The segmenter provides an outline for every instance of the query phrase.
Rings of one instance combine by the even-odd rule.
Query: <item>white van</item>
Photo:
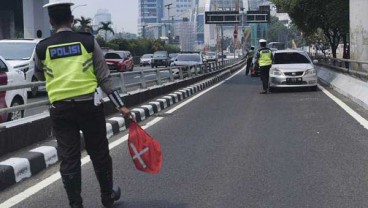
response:
[[[16,39],[12,40],[0,40],[0,55],[16,70],[20,70],[24,73],[25,79],[28,83],[38,81],[36,77],[34,76],[35,66],[34,58],[35,54],[35,48],[37,44],[42,39]],[[38,92],[39,88],[38,87],[34,87],[27,90],[32,97],[36,96]]]
[[[25,84],[24,76],[22,71],[18,70],[14,70],[14,68],[9,64],[0,56],[0,86],[7,85],[14,85]],[[21,105],[27,103],[27,92],[25,88],[19,89],[4,91],[0,91],[0,108],[6,108]],[[14,120],[19,119],[24,117],[24,110],[20,110],[14,112],[8,113],[4,113],[0,114],[0,123]]]

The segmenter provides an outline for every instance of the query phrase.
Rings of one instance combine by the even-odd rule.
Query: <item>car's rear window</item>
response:
[[[186,55],[182,54],[184,55],[178,55],[176,59],[179,61],[191,61],[200,62],[200,56],[198,55],[192,54],[194,55]]]
[[[150,58],[154,55],[150,54],[145,54],[141,57],[144,58]]]
[[[158,57],[167,57],[167,52],[163,51],[158,51],[154,53],[153,56],[153,57],[157,58]]]
[[[118,53],[106,53],[105,55],[105,59],[122,59],[126,57],[126,54],[122,52]]]
[[[0,72],[7,72],[8,70],[6,65],[1,59],[0,61]]]
[[[304,63],[310,63],[310,60],[305,56],[299,53],[290,52],[286,52],[284,53],[275,53],[274,56],[274,64],[287,64]]]
[[[36,46],[36,43],[30,42],[31,43],[23,42],[1,42],[0,44],[0,48],[1,54],[0,54],[4,59],[9,60],[28,60],[32,58],[32,55]]]

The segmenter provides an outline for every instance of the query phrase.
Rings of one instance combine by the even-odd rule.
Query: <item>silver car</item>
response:
[[[317,73],[315,68],[313,62],[305,51],[291,50],[279,50],[274,52],[273,56],[274,58],[272,66],[270,70],[270,74],[269,85],[270,89],[281,87],[309,87],[313,90],[317,90]]]
[[[178,77],[180,75],[179,68],[181,68],[184,74],[184,76],[187,76],[189,69],[191,74],[194,74],[197,69],[195,68],[200,67],[202,67],[204,63],[202,58],[200,54],[198,53],[191,53],[189,54],[179,54],[171,64],[172,70],[174,77]]]

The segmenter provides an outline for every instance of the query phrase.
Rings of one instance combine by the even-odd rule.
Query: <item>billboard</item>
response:
[[[247,11],[247,23],[270,23],[270,12],[268,11]]]
[[[240,23],[241,21],[241,17],[238,11],[207,11],[209,12],[205,12],[205,23],[208,24],[219,24]]]

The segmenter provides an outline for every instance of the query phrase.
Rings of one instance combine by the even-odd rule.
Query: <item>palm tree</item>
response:
[[[86,18],[82,16],[80,17],[82,18],[78,19],[79,18],[75,19],[75,23],[79,23],[80,24],[79,29],[79,30],[84,32],[88,31],[92,32],[92,25],[91,27],[92,19],[90,18]]]
[[[110,22],[100,22],[101,26],[100,24],[100,27],[97,28],[97,32],[99,32],[101,30],[105,31],[105,41],[107,41],[107,32],[111,32],[114,36],[114,30],[109,26],[113,23],[109,21]]]

